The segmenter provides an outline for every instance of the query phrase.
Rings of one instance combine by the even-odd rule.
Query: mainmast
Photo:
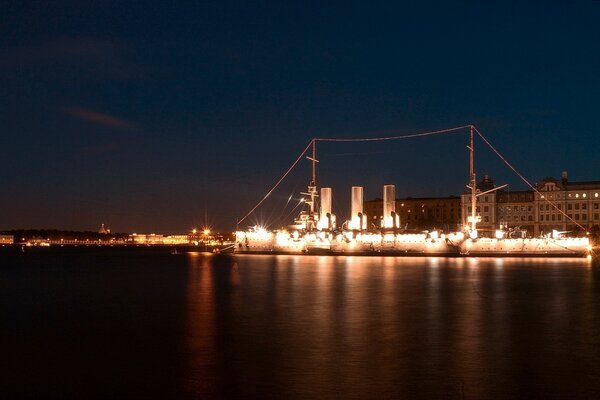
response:
[[[469,148],[470,152],[470,177],[471,199],[471,234],[473,234],[476,230],[476,177],[474,167],[474,129],[473,125],[470,125],[470,144]]]

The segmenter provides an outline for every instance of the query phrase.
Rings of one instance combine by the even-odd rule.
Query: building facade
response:
[[[546,178],[536,185],[536,191],[515,191],[499,190],[490,192],[477,197],[477,215],[481,216],[481,220],[478,224],[478,229],[482,231],[504,228],[527,230],[530,235],[537,236],[550,233],[554,230],[579,234],[590,231],[596,226],[600,225],[600,181],[576,182],[569,182],[567,173],[563,172],[561,179]],[[467,218],[471,213],[471,194],[466,192],[461,197],[462,224],[467,225]],[[483,193],[496,187],[490,177],[486,176],[477,186],[478,193]]]
[[[395,204],[396,213],[400,219],[400,226],[405,229],[410,230],[427,229],[436,228],[448,231],[455,231],[460,228],[461,216],[461,197],[453,196],[436,198],[432,197],[422,198],[408,198],[396,199]],[[381,228],[381,222],[383,218],[383,199],[376,199],[364,202],[364,211],[367,215],[369,228]]]
[[[0,235],[0,245],[12,245],[14,242],[14,236],[12,235]]]
[[[487,175],[485,175],[481,182],[477,183],[477,192],[480,193],[489,192],[476,197],[476,215],[480,216],[480,220],[477,224],[478,230],[491,230],[496,229],[497,223],[497,210],[496,206],[498,202],[498,191],[492,191],[495,187],[493,180]],[[468,225],[468,217],[472,214],[471,191],[462,193],[461,198],[461,223],[464,228]]]

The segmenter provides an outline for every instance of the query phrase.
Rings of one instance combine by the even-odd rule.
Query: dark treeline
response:
[[[13,235],[15,243],[25,240],[37,238],[54,240],[58,240],[62,239],[67,240],[74,240],[72,239],[83,240],[87,239],[92,240],[108,240],[112,238],[119,239],[129,236],[125,233],[114,233],[106,234],[90,231],[74,231],[51,229],[21,229],[19,230],[9,230],[1,231],[0,234]]]

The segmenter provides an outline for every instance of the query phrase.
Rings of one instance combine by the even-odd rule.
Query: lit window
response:
[[[576,194],[575,197],[578,198],[579,198],[579,194]]]
[[[584,198],[588,197],[587,196],[586,192],[585,194],[584,192],[582,196],[584,197],[582,198]]]
[[[599,197],[599,194],[597,193],[596,192],[594,196],[597,198]]]

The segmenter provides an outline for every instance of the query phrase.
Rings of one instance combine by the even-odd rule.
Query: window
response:
[[[540,215],[540,221],[544,221],[544,215]]]
[[[575,206],[575,210],[579,210],[580,208],[580,207],[579,203],[576,203]]]
[[[478,212],[479,213],[481,209],[481,207],[479,206],[476,207],[476,212]]]
[[[547,203],[545,207],[546,211],[549,211],[550,207]]]
[[[583,210],[586,210],[587,208],[587,204],[585,203],[584,202],[581,206],[582,211]]]
[[[595,210],[599,209],[599,203],[594,203],[593,207],[594,207]]]
[[[540,211],[543,211],[544,207],[543,209],[543,205],[540,205],[539,208]]]
[[[533,221],[533,216],[531,215],[528,216],[528,221]]]
[[[488,206],[484,206],[484,212],[488,212],[489,211],[489,207]]]
[[[525,217],[523,214],[521,217],[521,221],[525,221]]]
[[[484,216],[484,222],[489,222],[489,217],[488,216]]]
[[[567,207],[568,210],[572,210],[572,204],[568,204]]]
[[[596,213],[594,215],[594,219],[596,220],[600,219],[599,216],[600,218],[600,214]]]
[[[488,196],[484,196],[484,201],[487,202],[488,202]]]
[[[561,221],[562,219],[562,215],[559,214],[558,217],[558,221]]]
[[[575,214],[574,217],[575,220],[579,220],[579,214]]]
[[[553,214],[551,218],[553,222],[554,221],[556,220],[556,215]]]
[[[528,206],[528,211],[531,212],[532,210],[532,206]]]
[[[587,220],[587,214],[582,214],[582,220]]]

